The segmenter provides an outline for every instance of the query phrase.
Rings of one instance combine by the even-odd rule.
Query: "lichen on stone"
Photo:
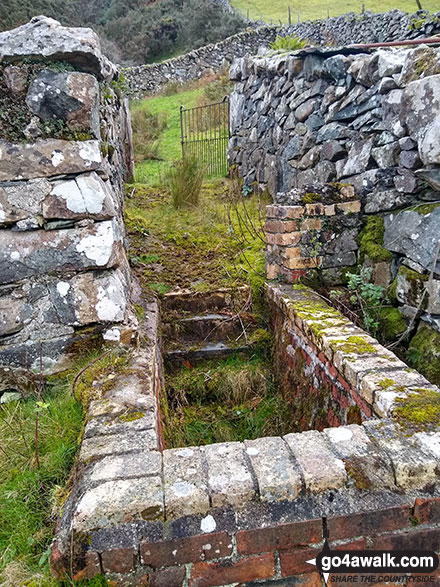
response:
[[[351,354],[358,354],[375,353],[377,350],[373,345],[369,343],[361,336],[351,336],[346,340],[336,340],[332,342],[332,344],[336,350],[342,351]]]
[[[394,411],[395,418],[403,428],[411,427],[417,430],[424,430],[440,426],[440,393],[434,389],[420,388],[416,388],[413,392],[402,398],[396,398],[396,407]]]

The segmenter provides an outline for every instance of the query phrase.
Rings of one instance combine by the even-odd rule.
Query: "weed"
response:
[[[198,204],[203,181],[205,176],[205,167],[199,161],[194,154],[189,156],[185,156],[181,162],[177,162],[169,171],[166,176],[166,184],[172,196],[173,204],[175,208],[181,208],[187,206],[194,206]]]
[[[145,109],[139,109],[132,112],[133,144],[135,162],[139,162],[149,160],[160,160],[159,151],[159,137],[167,127],[166,115],[162,113],[153,114]]]
[[[277,35],[276,39],[269,45],[272,50],[289,50],[293,51],[295,50],[299,50],[305,47],[307,43],[307,40],[302,40],[298,38],[298,37],[294,35],[288,36],[282,37],[284,36]]]
[[[385,290],[382,286],[371,283],[372,268],[362,268],[359,274],[349,273],[345,274],[348,280],[348,288],[352,293],[350,300],[353,304],[359,305],[363,325],[366,330],[375,336],[379,323],[379,318],[383,300],[384,300]]]

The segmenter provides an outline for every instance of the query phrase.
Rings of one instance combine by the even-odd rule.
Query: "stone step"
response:
[[[175,321],[163,324],[162,329],[162,333],[165,341],[170,341],[174,344],[178,341],[186,342],[190,341],[209,342],[216,341],[235,340],[240,334],[243,328],[242,323],[246,324],[248,321],[243,317],[241,322],[237,315],[233,315],[212,313],[200,314],[175,320]]]
[[[175,312],[181,313],[186,312],[193,315],[206,312],[215,313],[223,309],[227,309],[239,311],[243,311],[245,305],[250,298],[250,290],[249,286],[243,286],[235,289],[229,288],[222,288],[208,292],[195,292],[191,291],[171,292],[164,295],[161,301],[161,308],[163,314]]]
[[[184,361],[194,363],[209,359],[222,359],[232,354],[236,353],[249,352],[253,348],[249,345],[233,346],[221,341],[219,342],[210,342],[197,348],[190,346],[168,351],[164,354],[164,358],[166,365],[178,366]]]

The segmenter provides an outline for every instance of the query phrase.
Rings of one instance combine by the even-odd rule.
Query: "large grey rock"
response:
[[[432,169],[426,169],[420,170],[416,172],[416,176],[423,180],[436,190],[440,192],[440,168],[434,168]]]
[[[402,69],[406,56],[404,52],[398,49],[382,49],[377,52],[378,58],[377,66],[378,68],[378,73],[380,78],[389,77],[400,72]]]
[[[366,139],[354,142],[349,151],[348,158],[341,171],[339,177],[344,177],[361,173],[367,169],[371,154],[374,140],[373,138]]]
[[[399,138],[404,136],[407,134],[401,118],[401,107],[403,96],[403,90],[399,89],[391,91],[382,97],[383,121],[385,128],[391,132],[395,136]]]
[[[410,204],[414,201],[414,197],[410,194],[403,193],[397,190],[389,189],[391,190],[376,190],[371,193],[368,193],[366,197],[365,212],[369,214],[397,209]]]
[[[42,120],[57,119],[65,121],[70,129],[77,131],[91,131],[95,138],[100,138],[99,103],[99,86],[95,77],[89,74],[74,72],[56,72],[49,70],[43,70],[35,77],[30,86],[26,99],[29,109]]]
[[[56,182],[50,193],[44,200],[42,207],[42,214],[45,219],[70,219],[93,218],[97,220],[102,220],[114,217],[116,213],[115,209],[114,200],[111,184],[105,182],[94,172],[91,173],[79,175],[74,179]]]
[[[4,230],[0,232],[0,283],[10,283],[33,276],[59,271],[93,269],[118,266],[121,262],[122,250],[122,238],[117,222],[105,221],[89,227],[76,230],[72,229],[53,231],[12,232]]]
[[[376,162],[379,168],[387,168],[396,165],[399,156],[400,150],[399,142],[397,141],[392,143],[391,143],[372,149],[372,155]]]
[[[12,181],[86,172],[101,169],[101,153],[98,141],[67,141],[55,139],[39,140],[32,144],[18,144],[0,140],[0,181]]]
[[[426,269],[431,271],[434,260],[434,255],[438,245],[439,238],[440,208],[435,208],[430,214],[420,214],[415,210],[408,210],[393,214],[385,217],[385,223],[384,246],[389,250],[405,256],[416,262]],[[440,259],[437,259],[436,272],[440,274]]]
[[[63,60],[71,63],[79,69],[96,75],[99,79],[108,81],[112,79],[116,72],[115,66],[101,53],[99,38],[90,28],[82,28],[64,27],[56,20],[42,16],[36,16],[28,23],[12,30],[0,33],[0,62],[4,60],[19,61],[25,58],[45,58],[49,60]]]
[[[100,275],[92,272],[87,272],[79,274],[68,281],[60,280],[49,284],[48,289],[51,304],[60,323],[77,326],[100,322],[120,322],[124,320],[127,308],[129,295],[129,286],[123,272],[118,269],[114,271],[107,271]]]
[[[407,127],[409,136],[418,142],[419,152],[421,158],[424,164],[440,163],[440,150],[438,138],[438,134],[440,126],[439,120],[440,102],[440,75],[435,75],[430,77],[411,82],[405,89],[403,93],[400,115],[401,123]]]
[[[421,46],[410,49],[403,53],[405,58],[400,76],[398,76],[398,82],[401,87],[408,85],[411,82],[417,80],[440,73],[440,55],[436,49],[422,44]]]

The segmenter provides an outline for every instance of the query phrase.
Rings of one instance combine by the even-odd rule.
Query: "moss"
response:
[[[361,258],[361,262],[366,257],[375,263],[378,262],[390,262],[393,258],[393,254],[383,247],[384,229],[384,222],[382,217],[378,216],[372,216],[367,218],[366,224],[358,236],[358,243],[360,248]]]
[[[410,209],[422,215],[427,215],[440,206],[440,202],[434,202],[436,203],[425,204],[416,206]]]
[[[396,382],[392,379],[388,378],[383,378],[378,384],[381,389],[385,390],[394,385],[395,383]]]
[[[350,478],[354,480],[355,485],[357,489],[361,490],[365,490],[370,489],[372,484],[370,480],[366,474],[362,465],[362,462],[355,457],[351,457],[350,459],[345,459],[344,461],[346,470]]]
[[[348,408],[347,413],[347,424],[356,424],[361,425],[363,420],[360,408],[356,405],[353,405]]]
[[[356,354],[375,353],[377,350],[373,345],[369,343],[361,336],[350,336],[346,341],[342,340],[337,340],[333,341],[333,345],[336,350],[340,350],[344,352],[352,354]]]
[[[426,324],[421,323],[416,334],[410,342],[408,350],[408,359],[414,367],[429,379],[432,383],[440,385],[440,334]]]
[[[304,204],[312,204],[321,201],[322,197],[319,193],[307,193],[301,198],[301,202]]]
[[[401,314],[398,308],[390,307],[385,307],[380,310],[378,319],[379,323],[379,331],[382,339],[386,341],[393,341],[406,331],[407,327],[406,323]]]
[[[128,411],[123,414],[122,413],[119,417],[119,421],[120,420],[124,422],[130,422],[138,420],[144,417],[146,413],[139,411],[134,410],[132,411]]]
[[[134,308],[136,315],[137,319],[140,321],[142,321],[145,315],[145,310],[143,306],[138,304],[134,304]]]
[[[397,276],[390,285],[387,292],[388,300],[393,304],[397,304]]]
[[[409,427],[418,430],[424,430],[440,426],[440,393],[432,389],[420,388],[414,390],[414,393],[409,394],[405,397],[396,399],[396,407],[394,411],[395,418],[404,428]]]

